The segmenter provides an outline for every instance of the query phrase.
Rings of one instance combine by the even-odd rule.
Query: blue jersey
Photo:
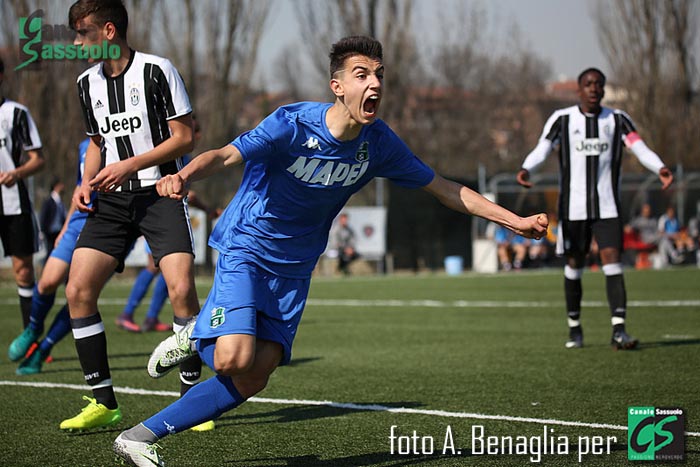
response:
[[[333,220],[351,196],[375,177],[386,177],[401,186],[411,188],[423,187],[432,181],[435,173],[414,155],[393,131],[381,119],[363,127],[359,136],[351,141],[340,141],[332,136],[324,121],[331,103],[302,102],[278,108],[254,129],[241,135],[231,143],[240,151],[246,164],[240,188],[222,215],[210,237],[208,244],[223,254],[236,254],[250,259],[263,268],[279,276],[291,278],[308,278],[327,244],[328,234]]]

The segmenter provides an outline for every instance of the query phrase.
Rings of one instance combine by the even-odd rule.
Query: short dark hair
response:
[[[4,72],[4,63],[1,57],[0,58],[0,74],[3,74]]]
[[[599,74],[600,74],[603,79],[603,84],[605,84],[607,80],[605,74],[599,69],[595,67],[589,67],[584,70],[579,74],[577,79],[577,83],[580,84],[583,78],[587,73],[591,72],[595,72]]]
[[[90,15],[93,15],[98,25],[102,26],[108,22],[113,23],[119,36],[123,39],[126,39],[128,24],[128,14],[122,0],[78,0],[70,7],[69,14],[69,25],[71,29],[75,29],[75,26],[79,20],[83,19]]]
[[[335,73],[342,69],[346,59],[352,56],[360,55],[381,61],[383,58],[382,46],[380,42],[373,38],[366,36],[350,36],[341,39],[332,45],[331,51],[329,55],[330,61],[330,76],[333,77]]]
[[[63,183],[61,179],[57,177],[54,177],[51,181],[50,187],[52,191],[55,189],[58,184],[62,184]]]

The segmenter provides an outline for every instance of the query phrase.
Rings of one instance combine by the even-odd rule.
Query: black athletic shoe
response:
[[[583,335],[581,334],[577,334],[579,335],[571,336],[569,339],[565,344],[565,347],[568,349],[582,348],[583,346]]]
[[[613,333],[611,340],[611,344],[615,350],[631,350],[636,348],[639,343],[638,339],[628,335],[625,331],[618,331]]]
[[[570,349],[583,348],[583,333],[581,325],[569,329],[569,340],[565,344],[565,348]]]

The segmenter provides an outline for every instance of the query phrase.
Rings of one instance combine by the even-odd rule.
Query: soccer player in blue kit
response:
[[[89,214],[78,211],[73,203],[68,214],[68,219],[58,236],[58,242],[44,265],[40,279],[34,288],[28,327],[24,329],[23,333],[13,340],[8,350],[8,357],[12,362],[24,357],[31,345],[38,341],[44,329],[44,323],[49,312],[53,306],[58,287],[66,281],[73,253],[77,239]],[[40,373],[44,361],[49,354],[54,345],[69,333],[71,329],[68,308],[65,304],[56,316],[45,337],[40,341],[37,349],[22,362],[15,372],[20,375]],[[89,139],[85,139],[78,146],[79,157],[76,187],[80,186],[82,182],[82,176]]]
[[[137,426],[122,432],[114,442],[115,453],[133,465],[163,465],[155,444],[159,439],[220,416],[264,389],[273,370],[290,362],[292,345],[307,297],[312,271],[326,245],[332,221],[350,197],[375,177],[385,177],[404,187],[422,188],[453,210],[483,217],[526,237],[539,238],[546,234],[548,222],[545,213],[522,218],[465,187],[440,176],[417,158],[387,125],[376,117],[382,97],[384,68],[381,43],[369,37],[353,36],[334,43],[330,55],[330,87],[336,98],[334,104],[303,102],[280,107],[252,130],[222,148],[203,153],[176,174],[163,177],[156,186],[160,195],[178,199],[186,195],[187,184],[233,166],[246,163],[242,184],[213,231],[208,244],[220,251],[214,283],[195,325],[165,340],[156,348],[149,362],[149,374],[157,378],[196,352],[218,374],[192,388],[182,398]],[[196,351],[191,347],[189,332],[196,343]]]

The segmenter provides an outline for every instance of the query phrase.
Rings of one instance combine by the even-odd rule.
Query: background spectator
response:
[[[626,263],[634,266],[638,269],[646,269],[652,266],[649,257],[649,253],[656,250],[659,238],[658,231],[658,221],[652,214],[651,205],[648,203],[643,204],[639,215],[623,228],[623,242],[625,253]]]
[[[333,237],[338,253],[338,266],[340,271],[345,275],[349,275],[349,265],[360,256],[359,255],[356,250],[356,236],[354,231],[348,224],[348,217],[347,213],[341,213],[338,219],[338,223],[333,233]]]
[[[661,265],[666,266],[669,260],[673,264],[681,264],[685,259],[685,253],[694,250],[694,245],[686,230],[682,229],[673,206],[668,206],[665,213],[660,217],[658,222],[659,240],[659,252],[661,256]]]

